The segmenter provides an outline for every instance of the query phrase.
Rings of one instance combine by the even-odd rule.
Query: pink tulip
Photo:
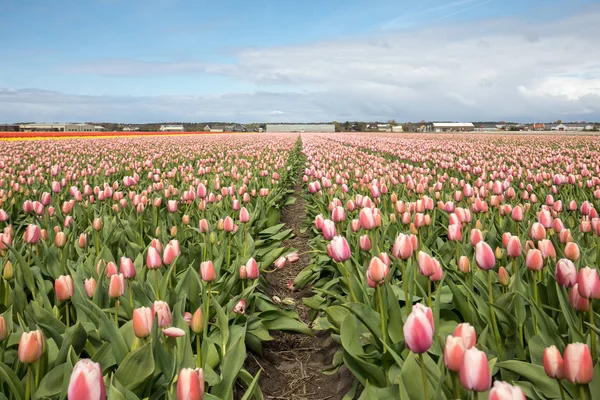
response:
[[[550,346],[544,350],[543,357],[543,363],[544,369],[548,377],[555,379],[564,379],[563,358],[559,350],[554,346]]]
[[[132,260],[129,258],[125,257],[121,257],[120,260],[120,270],[123,275],[125,279],[131,279],[135,277],[136,275],[136,270]]]
[[[538,242],[538,248],[541,252],[544,259],[549,258],[555,259],[556,257],[556,252],[554,247],[551,241],[547,239],[543,239],[539,241]]]
[[[455,224],[457,225],[449,225],[448,228],[448,240],[451,241],[455,241],[459,242],[462,241],[462,234],[461,225]]]
[[[359,239],[359,246],[360,250],[365,251],[370,251],[372,247],[370,239],[368,236],[369,235],[361,235]]]
[[[27,244],[31,245],[36,244],[40,241],[42,234],[41,236],[41,231],[40,227],[36,225],[31,224],[27,226],[24,236],[24,240]]]
[[[133,310],[133,315],[132,320],[133,324],[133,328],[135,336],[139,338],[144,338],[148,337],[151,333],[154,318],[154,314],[151,308],[147,307],[141,307]]]
[[[152,310],[152,314],[157,316],[158,323],[158,327],[162,328],[166,328],[172,325],[172,315],[169,306],[166,302],[157,300],[153,303]]]
[[[490,391],[489,400],[527,400],[521,388],[517,386],[513,386],[508,383],[500,381],[495,381],[493,387]]]
[[[489,270],[495,268],[496,261],[494,253],[489,245],[485,241],[481,241],[475,245],[475,256],[478,267],[484,270]]]
[[[93,278],[88,278],[90,279],[85,279],[84,284],[84,289],[88,297],[91,298],[94,296],[96,288],[96,280]]]
[[[543,268],[544,260],[541,251],[537,249],[531,249],[527,252],[526,259],[526,267],[533,271],[539,271]]]
[[[287,260],[286,257],[282,256],[278,258],[273,264],[278,270],[283,269],[285,265]]]
[[[348,243],[344,237],[340,236],[335,236],[332,240],[330,244],[331,248],[330,249],[332,257],[335,262],[343,262],[349,259],[351,255],[350,247]]]
[[[431,309],[420,304],[414,305],[411,313],[404,324],[403,328],[406,346],[413,352],[419,354],[427,352],[432,345],[434,330],[433,315]]]
[[[600,281],[598,271],[594,269],[587,267],[583,267],[579,272],[577,281],[578,285],[578,289],[579,293],[582,297],[596,299],[600,298]]]
[[[258,279],[260,274],[260,269],[259,271],[258,265],[255,259],[254,258],[250,258],[245,265],[246,269],[247,279],[252,279],[250,280]]]
[[[332,240],[335,235],[336,237],[337,233],[335,225],[335,224],[332,220],[325,219],[323,223],[322,233],[324,238],[327,240]]]
[[[592,381],[593,375],[593,362],[590,351],[587,345],[588,344],[578,343],[567,344],[564,354],[564,375],[567,380],[575,384],[586,384]]]
[[[157,269],[161,267],[162,266],[162,262],[159,251],[154,247],[150,246],[148,249],[146,257],[146,264],[149,270],[150,269]]]
[[[288,254],[287,254],[286,258],[289,263],[296,263],[299,259],[300,256],[299,256],[298,252],[293,252]]]
[[[74,293],[74,289],[73,282],[71,276],[67,275],[62,275],[57,279],[55,281],[55,290],[56,296],[59,302],[62,302],[68,300],[72,297]]]
[[[243,314],[245,313],[246,303],[244,299],[241,299],[234,307],[232,311],[237,314]]]
[[[556,265],[555,279],[560,286],[566,287],[570,287],[574,286],[577,282],[577,277],[578,275],[577,270],[573,262],[567,259],[560,259]]]
[[[31,364],[37,362],[41,357],[43,353],[45,343],[43,334],[41,330],[37,330],[29,332],[23,332],[20,339],[18,347],[18,357],[21,362],[27,364]]]
[[[177,382],[177,400],[203,400],[204,396],[204,376],[203,369],[182,368],[179,374]]]
[[[115,274],[110,277],[109,292],[109,296],[112,298],[117,299],[123,295],[125,291],[125,283],[123,274]]]
[[[371,208],[362,208],[359,214],[359,220],[361,225],[363,229],[368,230],[372,229],[376,227],[376,220]]]
[[[72,372],[68,387],[68,400],[106,400],[106,391],[102,374],[102,369],[99,363],[94,362],[89,359],[80,359],[75,365]]]
[[[507,256],[510,258],[514,258],[519,257],[522,253],[522,248],[521,243],[519,237],[515,236],[511,236],[508,240],[507,246],[506,244]]]
[[[537,222],[533,223],[531,228],[529,234],[530,239],[536,241],[544,239],[546,236],[546,231],[544,227],[544,226]]]
[[[162,330],[162,331],[165,336],[173,338],[177,338],[180,337],[185,336],[185,331],[179,328],[175,327],[170,327],[168,328]]]
[[[425,276],[429,277],[435,273],[435,266],[432,257],[423,251],[419,251],[418,256],[418,268],[420,273]]]
[[[223,230],[226,232],[233,232],[235,227],[234,225],[235,225],[233,220],[231,217],[227,216],[224,220],[223,225]]]
[[[463,361],[460,370],[460,380],[463,387],[476,392],[482,392],[488,390],[491,386],[491,377],[489,369],[487,357],[485,353],[473,347],[465,351]]]
[[[580,252],[579,247],[576,243],[572,242],[569,242],[565,244],[564,253],[565,257],[572,261],[576,261],[578,260],[580,256]]]
[[[216,278],[216,273],[214,267],[213,262],[209,260],[209,261],[202,262],[200,266],[201,277],[203,281],[207,282],[211,282],[215,280]]]
[[[242,223],[246,223],[250,221],[250,216],[249,211],[245,208],[247,207],[242,207],[240,210],[240,216],[239,216],[241,224]]]
[[[587,312],[590,308],[590,304],[589,299],[580,295],[577,283],[571,289],[569,293],[569,299],[571,304],[574,309],[580,312]]]
[[[398,259],[405,260],[409,259],[412,255],[414,250],[412,244],[412,240],[411,242],[410,236],[403,234],[399,234],[395,239],[392,251],[393,256]]]
[[[384,281],[387,276],[389,272],[389,268],[381,259],[377,257],[373,257],[370,262],[369,266],[367,270],[367,277],[375,283],[380,284]]]
[[[444,363],[449,370],[455,372],[459,372],[462,363],[465,350],[463,339],[459,337],[448,336],[447,337],[444,349]]]
[[[475,346],[477,337],[475,328],[468,323],[465,322],[458,325],[453,332],[453,336],[462,338],[465,349],[469,349]]]

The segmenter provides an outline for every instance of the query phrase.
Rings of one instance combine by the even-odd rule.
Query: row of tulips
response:
[[[305,164],[304,178],[313,253],[312,263],[293,281],[296,288],[312,283],[315,296],[304,301],[313,311],[315,329],[329,330],[341,346],[332,371],[344,364],[358,379],[349,396],[419,399],[439,398],[544,399],[600,399],[600,368],[597,351],[599,331],[597,309],[600,287],[597,269],[600,258],[600,158],[600,146],[584,138],[468,136],[416,137],[304,134]],[[564,350],[564,360],[551,372],[549,351]]]
[[[292,233],[279,223],[280,209],[289,202],[301,145],[291,136],[248,136],[188,137],[144,139],[68,140],[40,142],[9,142],[0,158],[0,257],[3,283],[0,288],[0,397],[19,399],[135,399],[140,398],[233,399],[235,391],[245,398],[262,398],[258,382],[260,374],[253,376],[243,367],[247,351],[261,352],[263,341],[271,340],[270,330],[311,333],[294,312],[276,304],[264,292],[264,274],[298,259],[297,253],[280,245]]]

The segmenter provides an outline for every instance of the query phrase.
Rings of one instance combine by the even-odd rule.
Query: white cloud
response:
[[[409,32],[384,32],[374,36],[301,45],[241,49],[230,54],[233,64],[191,60],[155,62],[117,59],[70,66],[69,72],[95,75],[116,76],[218,75],[253,84],[259,89],[253,93],[232,93],[216,96],[179,97],[175,96],[143,97],[77,96],[17,91],[20,102],[11,104],[9,92],[0,92],[0,120],[60,119],[191,120],[215,119],[305,121],[322,121],[335,119],[462,120],[505,119],[533,120],[576,119],[600,120],[600,31],[600,8],[596,7],[558,21],[534,21],[515,19],[500,19],[471,24],[443,24]]]

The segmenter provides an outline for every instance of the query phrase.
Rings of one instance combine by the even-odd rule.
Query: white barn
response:
[[[475,127],[473,123],[451,122],[444,122],[442,123],[432,123],[432,128],[433,132],[439,133],[444,132],[469,131],[473,131]]]
[[[159,130],[162,132],[184,132],[184,128],[183,125],[161,125]]]

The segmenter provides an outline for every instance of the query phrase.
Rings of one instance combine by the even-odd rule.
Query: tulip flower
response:
[[[550,346],[544,350],[543,357],[543,363],[544,369],[548,377],[559,380],[564,378],[563,358],[559,350],[554,346]]]
[[[489,400],[527,400],[521,388],[517,386],[513,386],[508,383],[500,381],[495,381],[493,387],[490,391]]]
[[[151,333],[154,316],[153,310],[148,307],[141,307],[133,310],[133,318],[132,316],[134,334],[138,338],[144,338],[148,337]]]
[[[27,244],[32,245],[37,244],[40,240],[42,236],[41,233],[40,227],[36,225],[31,224],[27,226],[24,236],[24,240]]]
[[[334,261],[339,263],[344,262],[350,258],[351,254],[350,246],[344,237],[340,236],[335,236],[332,240],[330,244],[332,257]]]
[[[273,265],[274,265],[276,269],[283,269],[285,265],[287,260],[286,257],[282,256],[281,256],[276,260],[274,261]]]
[[[458,261],[458,268],[463,274],[467,274],[470,273],[470,262],[467,256],[461,256]]]
[[[431,256],[421,250],[418,254],[418,264],[419,272],[423,275],[428,277],[435,272],[435,268],[433,260]]]
[[[404,234],[400,234],[395,239],[392,251],[392,255],[396,258],[401,260],[405,260],[409,259],[412,255],[414,250],[412,244],[412,240],[411,242],[410,236]]]
[[[62,275],[57,279],[55,281],[55,290],[56,296],[59,302],[62,302],[71,299],[74,293],[74,289],[73,282],[71,276],[67,275]]]
[[[91,298],[94,296],[96,288],[96,280],[93,278],[88,278],[90,279],[85,279],[84,284],[84,289],[88,297]]]
[[[170,327],[168,328],[162,330],[162,331],[165,336],[173,338],[177,338],[180,337],[185,336],[185,331],[179,328],[175,327]]]
[[[368,235],[361,235],[359,239],[359,246],[360,250],[365,251],[370,251],[372,247],[370,239]]]
[[[477,337],[475,328],[468,323],[464,323],[458,324],[453,333],[453,336],[460,337],[463,341],[464,346],[465,350],[471,348],[475,346]]]
[[[135,277],[136,275],[136,270],[132,260],[130,258],[126,257],[121,257],[120,260],[120,270],[123,275],[125,279],[131,279]]]
[[[428,399],[428,383],[426,377],[424,361],[422,354],[428,351],[433,342],[434,327],[433,314],[431,309],[420,304],[416,304],[404,323],[403,329],[406,347],[413,352],[419,354],[419,356],[423,380],[425,398]]]
[[[510,258],[515,258],[521,256],[522,252],[522,248],[521,243],[519,237],[515,236],[511,236],[506,245],[507,255]]]
[[[206,261],[201,263],[200,268],[201,276],[203,281],[207,282],[211,282],[215,280],[216,279],[216,275],[214,267],[212,261]]]
[[[332,220],[325,219],[323,223],[322,232],[323,236],[325,240],[332,240],[335,235],[336,237],[337,233],[335,224]]]
[[[124,278],[123,274],[116,274],[111,276],[110,280],[109,289],[109,296],[112,298],[117,299],[123,295],[125,290],[125,285]]]
[[[242,299],[234,306],[233,311],[234,313],[239,314],[243,314],[245,313],[246,303],[244,299]]]
[[[475,246],[475,256],[478,267],[484,270],[490,270],[494,268],[496,263],[495,256],[493,251],[489,245],[483,241],[479,241]]]
[[[491,377],[489,369],[487,357],[485,353],[473,347],[465,351],[463,361],[460,370],[460,381],[464,388],[476,392],[482,392],[491,388]]]
[[[75,365],[72,372],[68,387],[68,400],[106,400],[106,391],[102,374],[102,369],[99,363],[94,362],[89,359],[80,359]]]
[[[152,308],[152,314],[157,316],[158,322],[158,326],[161,328],[166,328],[172,325],[172,315],[169,306],[166,302],[162,301],[154,301]]]
[[[148,249],[146,257],[146,264],[149,270],[150,269],[157,269],[161,267],[162,266],[162,262],[159,251],[154,247],[150,246]]]
[[[556,281],[560,286],[565,287],[570,287],[574,286],[577,282],[578,275],[576,267],[571,260],[567,259],[560,259],[556,265],[555,277]]]
[[[389,272],[389,268],[381,259],[377,257],[372,257],[371,261],[367,270],[367,276],[373,281],[378,284],[383,283]]]
[[[299,259],[300,256],[299,255],[297,252],[293,252],[288,254],[287,254],[286,258],[289,263],[296,263]]]
[[[258,279],[260,274],[260,269],[259,271],[258,265],[255,259],[251,258],[247,261],[246,265],[246,269],[247,279],[252,279],[250,280]]]
[[[203,369],[199,368],[195,369],[187,368],[182,368],[178,376],[177,385],[177,400],[203,400],[204,396],[204,376]]]
[[[531,249],[527,252],[526,259],[526,265],[529,270],[534,271],[540,271],[544,264],[544,260],[541,251],[537,249]]]
[[[18,357],[21,362],[27,364],[31,364],[37,362],[41,357],[43,353],[45,341],[41,330],[36,330],[29,332],[23,332],[20,339],[18,347]]]
[[[376,226],[376,221],[375,217],[371,208],[362,208],[359,214],[359,220],[362,228],[366,230],[370,230],[375,228]]]
[[[447,336],[445,345],[444,350],[444,363],[448,370],[455,372],[459,372],[462,363],[465,350],[463,339],[459,337]]]
[[[592,381],[593,375],[593,359],[587,344],[579,343],[567,344],[564,354],[564,375],[567,380],[575,384],[586,384]]]

